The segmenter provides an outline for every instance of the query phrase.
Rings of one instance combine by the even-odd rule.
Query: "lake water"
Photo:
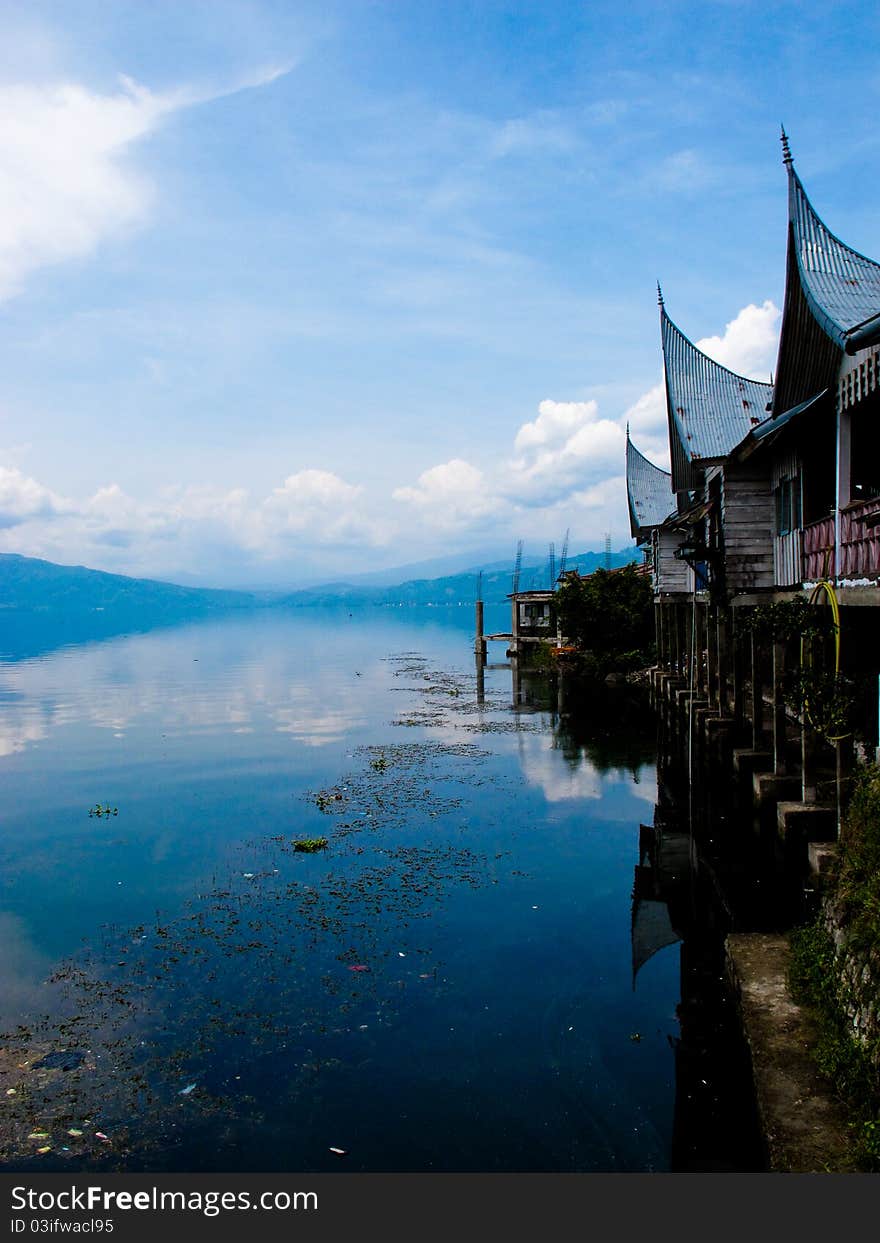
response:
[[[651,713],[620,696],[618,721],[605,704],[563,703],[540,677],[514,684],[499,644],[478,686],[469,609],[458,610],[254,613],[69,644],[26,656],[8,648],[0,672],[0,752],[5,798],[0,879],[3,1129],[6,1169],[645,1171],[671,1167],[681,951],[673,942],[633,972],[633,888],[641,822],[651,823],[657,793]],[[326,838],[325,849],[296,851],[296,840]],[[487,630],[505,625],[487,611]]]

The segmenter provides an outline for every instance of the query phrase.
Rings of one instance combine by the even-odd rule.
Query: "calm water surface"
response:
[[[0,664],[0,754],[5,796],[0,912],[3,1028],[4,1144],[7,1167],[262,1170],[661,1170],[670,1167],[680,951],[672,944],[644,964],[633,987],[630,911],[641,821],[652,821],[656,778],[648,713],[616,730],[599,706],[590,721],[548,702],[541,682],[519,686],[517,711],[501,644],[479,687],[471,647],[471,612],[254,613],[73,645]],[[295,839],[327,838],[326,850],[297,853]],[[100,803],[119,814],[88,815]]]

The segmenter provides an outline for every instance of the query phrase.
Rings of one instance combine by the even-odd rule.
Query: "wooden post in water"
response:
[[[488,647],[484,636],[484,603],[481,598],[476,601],[476,625],[475,644],[474,648],[476,656],[485,664]]]

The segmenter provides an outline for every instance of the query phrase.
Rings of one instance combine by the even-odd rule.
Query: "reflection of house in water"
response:
[[[691,918],[689,894],[690,867],[689,838],[686,833],[666,831],[659,827],[641,825],[639,839],[639,863],[636,867],[632,901],[632,922],[631,929],[633,988],[640,968],[661,949],[683,940]]]
[[[691,836],[666,820],[663,807],[655,808],[655,824],[639,829],[639,861],[635,868],[631,918],[633,989],[637,986],[638,972],[660,951],[679,944],[680,1000],[677,1010],[679,1033],[668,1037],[675,1063],[675,1098],[670,1166],[673,1171],[740,1171],[761,1169],[763,1158],[753,1100],[748,1058],[732,1009],[733,1004],[722,983],[721,946],[728,922],[713,887],[696,866]]]

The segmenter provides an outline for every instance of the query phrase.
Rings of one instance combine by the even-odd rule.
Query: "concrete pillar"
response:
[[[692,659],[695,665],[694,682],[695,689],[702,693],[705,688],[704,651],[706,627],[705,622],[705,611],[704,606],[698,603],[696,607],[693,622],[693,628],[694,650],[692,654]]]
[[[774,772],[778,775],[785,772],[786,714],[783,693],[785,666],[785,644],[779,640],[774,640],[773,647],[772,678],[772,717]]]
[[[815,732],[804,718],[801,723],[801,733],[802,801],[807,804],[817,802],[817,777],[819,740]]]
[[[729,708],[729,684],[731,659],[729,650],[730,636],[729,620],[727,612],[724,608],[718,608],[716,616],[716,663],[717,699],[720,715],[726,715]]]
[[[755,630],[751,629],[749,635],[749,657],[752,694],[751,705],[752,746],[755,751],[760,750],[763,744],[764,720],[764,707],[761,650]]]
[[[705,611],[706,663],[707,668],[706,675],[708,696],[710,704],[720,708],[718,692],[718,653],[717,610],[707,605]]]
[[[745,717],[744,699],[745,700],[744,638],[741,627],[735,614],[731,614],[730,621],[732,632],[732,638],[730,644],[731,657],[732,703],[732,712],[737,733],[741,733]]]

